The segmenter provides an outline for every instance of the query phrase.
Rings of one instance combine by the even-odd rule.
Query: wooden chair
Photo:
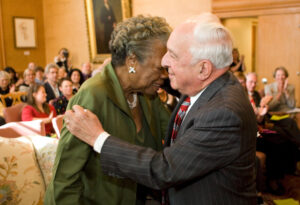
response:
[[[22,102],[21,98],[22,96],[26,96],[27,94],[27,92],[23,92],[17,91],[19,92],[14,92],[3,95],[0,95],[0,98],[4,107],[7,107],[5,99],[8,98],[12,99],[12,105],[14,105]]]

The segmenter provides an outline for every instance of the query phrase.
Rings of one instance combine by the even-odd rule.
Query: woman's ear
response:
[[[127,56],[125,62],[127,67],[135,67],[136,63],[137,63],[137,59],[135,55],[134,54],[130,54],[132,55]]]

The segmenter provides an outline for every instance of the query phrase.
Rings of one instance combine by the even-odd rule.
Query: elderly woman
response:
[[[170,33],[170,28],[163,18],[155,17],[148,17],[138,16],[126,20],[117,25],[112,34],[110,45],[112,60],[102,71],[84,83],[78,92],[69,102],[68,109],[70,109],[75,105],[80,105],[96,114],[106,131],[130,143],[145,146],[157,150],[162,150],[162,141],[168,121],[169,115],[156,94],[163,81],[167,77],[161,66],[161,60],[166,51],[166,42]],[[104,175],[101,169],[99,158],[99,154],[95,153],[92,148],[72,135],[64,126],[61,133],[62,137],[59,142],[53,173],[52,181],[48,187],[45,200],[46,205],[61,204],[126,205],[145,204],[146,199],[154,192],[130,180]]]
[[[288,72],[286,68],[282,66],[276,68],[273,75],[276,81],[272,83],[265,86],[265,95],[273,96],[273,98],[269,105],[269,110],[272,111],[277,111],[284,112],[292,109],[295,108],[296,103],[295,96],[295,88],[292,84],[288,84],[288,76],[289,76]]]
[[[0,95],[5,95],[11,92],[11,89],[9,85],[10,83],[10,78],[9,74],[5,71],[0,71]],[[5,98],[5,102],[7,107],[11,106],[12,102],[12,99],[8,98]],[[0,100],[1,102],[1,98]]]
[[[23,83],[19,86],[18,90],[23,92],[27,92],[29,91],[29,87],[35,84],[35,70],[31,68],[27,68],[27,70],[26,68],[23,74],[24,79],[24,83]]]

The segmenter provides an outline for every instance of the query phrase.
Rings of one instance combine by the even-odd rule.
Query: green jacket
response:
[[[136,202],[136,190],[137,184],[129,179],[122,179],[102,174],[100,159],[101,155],[93,151],[93,148],[79,140],[68,131],[65,126],[62,129],[53,170],[53,178],[47,189],[45,200],[45,205],[52,205],[56,204],[67,205],[86,205],[134,205]],[[79,91],[70,101],[67,109],[71,109],[73,105],[78,104],[90,110],[97,115],[105,130],[112,135],[131,143],[135,145],[137,136],[135,124],[118,79],[111,65],[108,65],[103,71],[87,81],[83,84]],[[139,96],[139,100],[148,125],[155,140],[150,143],[145,142],[145,146],[158,150],[162,150],[162,140],[164,137],[169,118],[169,114],[164,108],[158,97],[150,98],[143,96]]]

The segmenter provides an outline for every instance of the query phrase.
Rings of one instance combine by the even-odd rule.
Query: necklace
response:
[[[136,107],[137,105],[137,93],[135,93],[131,96],[133,96],[133,100],[131,103],[127,98],[127,102],[130,109],[132,109]]]

